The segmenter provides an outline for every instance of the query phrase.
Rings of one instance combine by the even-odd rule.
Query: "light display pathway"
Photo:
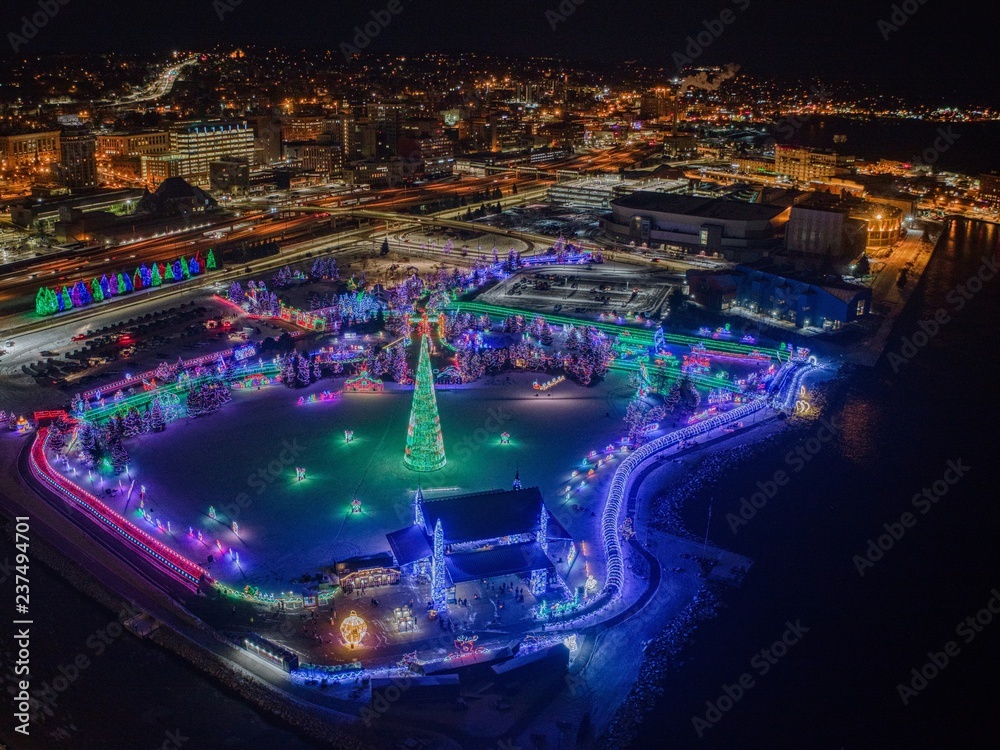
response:
[[[492,411],[480,400],[485,393],[501,397],[501,403],[510,404],[509,394],[500,387],[479,386],[456,391],[462,396],[457,403],[449,397],[443,420],[449,429],[453,423],[463,440],[454,450],[461,460],[456,468],[444,461],[445,436],[441,430],[442,419],[434,390],[427,334],[420,341],[415,387],[411,390],[394,385],[356,400],[337,398],[342,406],[353,405],[354,413],[341,415],[339,406],[334,410],[301,411],[303,421],[312,425],[305,433],[298,424],[294,425],[299,435],[325,435],[321,442],[323,453],[344,453],[334,462],[292,456],[277,474],[262,474],[285,499],[268,502],[270,512],[279,511],[282,521],[278,524],[252,514],[244,518],[224,494],[209,492],[216,501],[198,530],[186,520],[165,519],[162,513],[154,518],[149,511],[149,502],[162,503],[164,497],[171,506],[179,496],[165,487],[162,478],[164,461],[149,461],[155,455],[141,448],[133,469],[144,478],[138,514],[151,532],[129,533],[130,540],[161,565],[193,583],[176,560],[182,559],[203,577],[208,571],[152,537],[153,533],[178,540],[172,529],[188,529],[188,534],[182,535],[195,558],[209,550],[219,553],[210,573],[223,579],[215,585],[224,593],[271,605],[278,601],[291,608],[334,602],[336,591],[269,594],[261,592],[259,572],[267,567],[267,558],[282,555],[280,538],[293,539],[284,528],[294,519],[294,526],[322,527],[327,529],[324,547],[307,546],[299,564],[307,566],[343,558],[345,552],[324,552],[323,548],[349,550],[348,554],[368,553],[379,533],[396,524],[387,516],[385,498],[395,498],[397,510],[405,490],[372,491],[364,478],[373,464],[384,488],[406,484],[407,471],[396,447],[396,469],[387,468],[385,455],[392,452],[391,437],[405,412],[399,401],[409,402],[408,455],[419,455],[412,448],[423,446],[431,461],[423,464],[448,473],[440,484],[459,489],[483,489],[483,467],[499,461],[509,467],[518,483],[525,468],[533,475],[544,475],[549,485],[545,492],[550,508],[557,507],[559,497],[579,497],[587,491],[590,503],[600,515],[594,522],[596,535],[589,533],[587,516],[577,516],[575,525],[593,551],[578,572],[583,576],[578,585],[586,588],[586,597],[579,599],[571,595],[564,601],[539,599],[527,609],[542,621],[572,623],[577,615],[611,604],[622,592],[625,574],[621,545],[621,521],[622,503],[631,473],[648,458],[669,447],[741,419],[770,405],[794,409],[798,391],[809,367],[786,364],[775,378],[774,393],[660,438],[630,453],[616,447],[614,435],[622,430],[614,419],[608,423],[610,431],[603,440],[592,431],[575,442],[568,440],[567,424],[580,417],[582,405],[601,408],[603,386],[588,390],[572,383],[564,384],[556,399],[539,402],[522,396],[513,401],[519,413],[516,417]],[[592,445],[596,436],[602,445],[610,437],[613,442],[601,451],[589,449],[583,462],[572,471],[571,482],[564,492],[553,491],[553,485],[563,486],[566,474],[552,473],[550,451],[558,445],[561,455],[576,453],[586,442]],[[315,502],[330,495],[324,490],[333,484],[344,485],[343,469],[349,465],[342,462],[359,448],[364,452],[376,448],[376,453],[353,465],[362,467],[359,493],[342,492],[343,499],[324,500],[325,508]],[[303,402],[323,400],[323,392],[316,391],[318,384],[299,397],[299,391],[271,390],[278,398],[249,391],[242,397],[260,403],[286,404],[290,398]],[[428,634],[419,627],[400,627],[397,613],[393,628],[396,635],[420,638]],[[240,426],[242,434],[267,434],[261,429],[274,411],[268,409],[255,426]],[[241,421],[250,414],[236,406],[225,409],[220,416],[214,417],[216,428],[237,417],[226,412],[239,409]],[[164,435],[140,439],[138,446],[158,444],[167,439],[179,447],[171,429]],[[485,430],[475,427],[478,417],[467,414],[470,405],[497,425]],[[432,565],[442,566],[444,552],[435,533]],[[447,607],[442,589],[429,592],[439,610]],[[138,531],[134,524],[91,495],[95,502]],[[214,426],[210,419],[186,424],[184,430],[202,429],[202,425]],[[247,571],[258,571],[253,584],[234,585],[241,577],[247,581]],[[520,449],[533,446],[543,451],[539,457],[525,456]],[[516,447],[511,446],[507,424],[516,425]],[[193,446],[205,443],[204,437],[192,440],[190,431],[183,442]],[[167,464],[185,465],[175,454],[166,456]],[[605,505],[601,485],[610,479],[611,484]],[[542,594],[541,582],[533,580],[528,589]],[[613,470],[613,476],[601,480],[603,467]],[[480,441],[477,435],[481,430],[488,438],[493,429],[492,439]],[[463,415],[462,419],[449,420],[448,413]],[[232,537],[224,544],[223,529]],[[171,516],[183,512],[172,506]],[[297,497],[303,487],[309,496]],[[343,429],[344,423],[354,425],[355,429]],[[586,392],[592,399],[578,400]],[[602,595],[596,596],[597,587],[602,586]],[[511,474],[502,482],[509,485]],[[296,465],[300,471],[295,482]],[[557,412],[559,419],[550,419]],[[403,611],[405,604],[394,611]]]

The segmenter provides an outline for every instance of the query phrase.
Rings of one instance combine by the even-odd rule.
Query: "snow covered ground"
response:
[[[412,390],[388,384],[383,394],[346,394],[336,401],[298,404],[300,396],[342,388],[343,379],[324,380],[304,389],[289,390],[279,386],[251,392],[234,391],[234,401],[213,415],[171,423],[165,432],[129,441],[130,474],[138,480],[128,510],[138,512],[138,485],[146,486],[145,508],[173,530],[161,537],[192,560],[206,565],[217,579],[232,586],[256,585],[269,594],[302,589],[294,581],[350,556],[388,550],[384,534],[412,523],[412,499],[419,479],[428,500],[445,495],[509,488],[517,470],[525,487],[539,485],[550,509],[576,539],[596,540],[603,488],[618,460],[605,464],[581,491],[583,460],[594,449],[600,454],[623,435],[622,415],[632,392],[624,375],[612,373],[606,381],[589,389],[567,382],[537,396],[531,386],[535,373],[487,378],[473,385],[436,389],[448,463],[443,470],[427,474],[411,473],[402,463]],[[587,557],[573,566],[581,575],[586,568],[603,581],[603,563],[598,545],[586,545]],[[351,500],[356,497],[363,502],[363,513],[351,514]],[[126,500],[121,492],[110,499],[122,510]],[[306,468],[306,481],[296,482],[295,468]],[[510,445],[501,445],[500,434],[510,432]],[[354,430],[353,442],[345,442],[344,430]],[[561,494],[572,481],[573,497]],[[214,506],[218,520],[209,517],[209,506]],[[239,525],[238,535],[231,530],[234,519]],[[240,564],[227,552],[237,550]],[[219,555],[216,539],[227,554]],[[574,468],[582,475],[571,479]]]

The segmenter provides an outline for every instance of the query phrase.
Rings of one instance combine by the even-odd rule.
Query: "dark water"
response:
[[[234,695],[205,679],[185,662],[117,628],[118,617],[75,589],[38,562],[32,565],[30,578],[33,626],[31,650],[33,690],[53,685],[56,697],[49,713],[32,724],[29,738],[13,732],[12,703],[6,699],[12,676],[8,671],[14,651],[8,620],[0,628],[0,673],[4,698],[0,712],[0,744],[15,750],[198,750],[205,747],[220,750],[256,750],[261,747],[285,750],[309,750],[314,747],[286,729],[278,727]],[[16,555],[12,542],[0,534],[0,559],[5,571]],[[0,589],[13,600],[13,574]]]
[[[786,444],[742,464],[710,491],[716,497],[711,535],[716,543],[753,557],[757,564],[717,619],[700,628],[686,663],[664,682],[665,692],[634,747],[789,748],[996,748],[1000,742],[1000,613],[969,641],[955,627],[990,603],[992,589],[1000,590],[1000,513],[997,489],[996,351],[1000,350],[1000,279],[994,279],[958,312],[948,296],[981,268],[983,256],[997,257],[1000,227],[963,222],[943,236],[920,293],[894,331],[893,350],[916,329],[917,322],[944,308],[952,319],[898,374],[885,365],[826,390],[826,411],[843,423],[840,439],[820,451],[735,537],[723,516],[779,469],[788,469],[783,454],[801,438],[815,436],[815,426],[786,437]],[[915,524],[862,578],[852,558],[908,510],[916,516]],[[904,707],[896,685],[911,680],[910,669],[923,667],[929,651],[939,651],[955,640],[961,651]],[[756,682],[700,739],[691,720],[747,672]],[[912,496],[945,475],[948,460],[960,460],[972,469],[924,515],[911,504]],[[753,659],[797,620],[810,630],[763,676]],[[707,496],[687,510],[687,523],[692,530],[705,529]]]
[[[954,140],[932,165],[937,169],[975,175],[1000,168],[1000,122],[970,123],[951,125],[913,120],[858,120],[830,117],[817,117],[805,122],[792,137],[780,141],[818,148],[829,149],[874,161],[880,158],[905,161],[921,158],[924,150],[932,147],[940,134],[938,129],[944,129]],[[838,134],[847,136],[846,143],[834,143],[833,138]]]

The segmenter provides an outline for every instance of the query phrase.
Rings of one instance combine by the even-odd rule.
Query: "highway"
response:
[[[360,196],[355,194],[295,202],[262,210],[257,205],[235,218],[230,211],[190,229],[158,237],[143,238],[115,247],[96,247],[72,253],[59,252],[40,258],[29,269],[0,267],[0,311],[8,327],[23,328],[28,313],[32,311],[39,286],[57,287],[121,272],[133,273],[139,266],[207,252],[211,248],[241,240],[250,241],[279,240],[285,247],[279,263],[289,263],[306,251],[302,247],[318,248],[349,237],[370,236],[377,231],[377,222],[398,224],[398,228],[445,227],[526,242],[528,255],[551,246],[552,237],[470,223],[456,218],[482,202],[494,204],[497,198],[475,199],[475,194],[500,188],[504,197],[498,200],[505,206],[545,199],[551,179],[508,174],[435,182],[417,187],[392,188]],[[586,154],[544,167],[550,171],[594,167],[605,168],[634,161],[645,151],[634,147],[618,147],[596,154]],[[468,206],[444,210],[428,217],[404,212],[428,204],[454,197],[467,199]],[[373,226],[331,236],[331,226],[336,217],[372,220]],[[205,234],[231,226],[234,222],[252,224],[217,240]],[[363,206],[343,206],[370,196]],[[422,254],[417,248],[398,247],[402,250]],[[252,263],[255,272],[263,268],[261,263]],[[441,259],[453,262],[446,254],[440,253]]]

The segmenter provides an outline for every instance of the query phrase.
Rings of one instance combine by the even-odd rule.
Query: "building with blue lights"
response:
[[[566,559],[573,560],[576,549],[568,533],[550,514],[537,487],[498,490],[427,500],[419,488],[413,501],[414,520],[411,526],[386,535],[394,561],[407,574],[430,574],[434,601],[439,605],[456,602],[456,588],[459,584],[504,576],[520,576],[534,595],[544,593],[550,585],[561,583],[549,553],[550,543],[570,544]]]

